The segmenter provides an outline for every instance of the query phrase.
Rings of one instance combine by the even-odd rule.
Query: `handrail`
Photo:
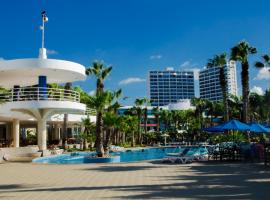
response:
[[[85,115],[89,116],[90,115],[94,115],[95,117],[96,113],[96,110],[91,108],[87,107],[85,113]]]
[[[8,102],[27,101],[63,101],[80,102],[80,93],[76,91],[72,90],[68,90],[59,88],[39,87],[23,87],[19,88],[14,88],[10,90],[3,91],[0,95],[0,102]]]

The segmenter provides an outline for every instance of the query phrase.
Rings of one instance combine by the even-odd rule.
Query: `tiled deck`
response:
[[[70,200],[80,199],[84,200],[89,199],[194,199],[270,199],[270,168],[265,167],[252,164],[223,164],[211,162],[201,163],[196,163],[189,165],[182,165],[162,164],[159,162],[140,162],[136,163],[105,164],[67,165],[55,165],[24,163],[18,163],[0,164],[0,199],[38,199],[36,200],[49,199],[53,200],[60,199]]]

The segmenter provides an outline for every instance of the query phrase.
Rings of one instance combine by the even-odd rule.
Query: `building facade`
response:
[[[149,96],[151,100],[151,106],[162,106],[167,105],[172,103],[176,103],[180,100],[193,98],[195,96],[194,83],[194,71],[179,71],[172,68],[168,68],[163,71],[149,71],[148,78],[148,88]]]
[[[222,92],[220,84],[220,68],[218,67],[213,67],[211,68],[207,68],[199,72],[199,78],[200,96],[201,98],[206,99],[212,101],[221,101],[223,97],[222,96]],[[228,86],[227,89],[228,94],[236,95],[237,97],[237,80],[236,69],[236,65],[235,61],[229,61],[225,67],[225,77],[227,81]]]

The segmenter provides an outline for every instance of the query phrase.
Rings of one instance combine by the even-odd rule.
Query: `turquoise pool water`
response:
[[[122,152],[118,152],[110,153],[111,156],[112,154],[113,159],[109,159],[104,162],[131,162],[147,160],[158,159],[162,159],[168,153],[177,153],[181,151],[181,149],[176,147],[170,147],[166,148],[155,148],[135,149]],[[101,161],[98,159],[88,159],[96,155],[92,152],[86,153],[88,152],[77,152],[79,153],[75,153],[59,155],[55,156],[38,158],[33,160],[34,163],[40,163],[69,164],[73,164],[94,163],[98,163]]]

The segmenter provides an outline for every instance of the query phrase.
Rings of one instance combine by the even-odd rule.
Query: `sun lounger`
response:
[[[208,152],[206,148],[186,148],[183,152],[178,155],[174,156],[166,156],[163,160],[163,162],[179,163],[183,164],[190,163],[196,160],[196,161],[201,160],[208,159]]]

